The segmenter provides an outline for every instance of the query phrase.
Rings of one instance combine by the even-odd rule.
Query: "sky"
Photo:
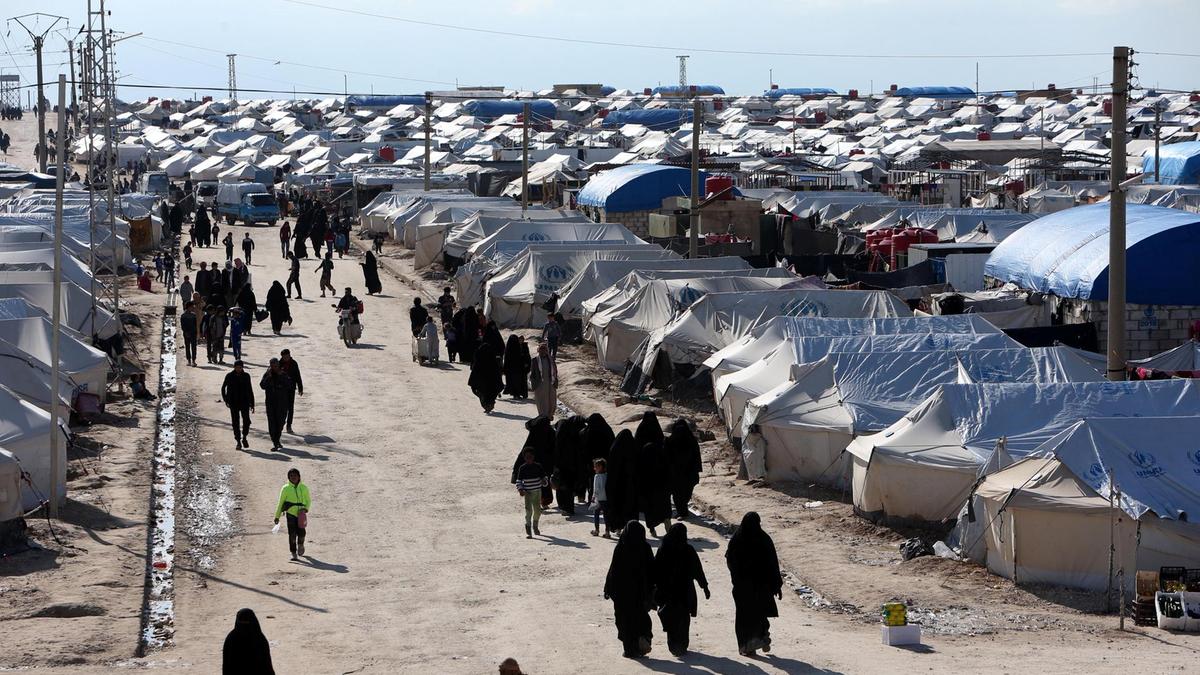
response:
[[[456,85],[494,85],[538,91],[557,83],[601,83],[634,90],[678,82],[678,54],[688,54],[688,82],[720,85],[730,94],[758,94],[770,86],[817,86],[878,92],[891,85],[975,85],[977,63],[979,91],[1003,91],[1047,85],[1088,89],[1111,80],[1111,47],[1125,44],[1140,52],[1177,52],[1193,57],[1137,53],[1135,71],[1143,87],[1182,90],[1200,89],[1200,47],[1193,38],[1200,21],[1200,0],[782,0],[639,0],[436,0],[153,0],[108,0],[109,27],[126,34],[143,33],[115,45],[117,70],[122,86],[119,97],[132,101],[152,95],[225,95],[228,53],[237,53],[237,82],[243,97],[284,97],[296,92],[401,94],[452,89]],[[45,46],[46,82],[67,71],[64,37],[76,33],[86,18],[87,0],[2,0],[0,19],[38,11],[68,17],[70,30],[49,33]],[[35,78],[29,37],[17,22],[8,21],[0,46],[0,73],[20,73],[24,84]]]

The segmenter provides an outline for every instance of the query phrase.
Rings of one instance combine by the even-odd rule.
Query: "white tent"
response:
[[[1185,379],[1148,382],[1099,382],[1056,384],[945,384],[919,406],[880,433],[855,439],[847,448],[851,457],[854,507],[864,513],[905,520],[938,521],[956,516],[970,493],[978,472],[993,456],[1003,438],[1003,452],[1011,457],[1023,457],[1076,421],[1092,417],[1197,416],[1200,412],[1200,384]]]
[[[591,317],[605,313],[633,298],[643,288],[653,281],[672,281],[702,279],[725,277],[746,277],[786,279],[790,282],[800,282],[801,278],[786,269],[775,267],[756,269],[747,269],[707,270],[694,265],[690,268],[676,269],[634,269],[608,287],[601,290],[595,295],[581,302],[582,318],[587,336],[591,340]],[[689,305],[701,296],[697,295],[690,299]]]
[[[1132,589],[1136,570],[1174,566],[1193,567],[1200,547],[1200,526],[1185,521],[1200,510],[1200,491],[1194,478],[1199,459],[1194,442],[1200,432],[1200,417],[1095,418],[1078,421],[1047,441],[1030,456],[986,477],[974,492],[974,520],[964,528],[965,545],[981,553],[989,570],[1022,583],[1046,583],[1100,591],[1118,582],[1114,571],[1123,569],[1125,583]],[[1115,546],[1113,570],[1109,568],[1109,546]]]
[[[120,328],[119,320],[109,311],[99,304],[95,305],[94,317],[92,299],[89,292],[72,283],[64,281],[62,285],[61,304],[63,325],[79,333],[86,335],[95,335],[102,339],[106,339],[116,335]],[[0,297],[9,297],[22,298],[51,314],[53,310],[53,294],[54,284],[50,282],[0,283]]]
[[[645,242],[619,223],[593,223],[584,219],[580,215],[579,220],[571,221],[548,220],[526,221],[511,221],[470,247],[463,257],[469,259],[481,252],[485,252],[498,241],[523,241],[531,243],[542,243],[558,241],[598,242],[602,241],[621,242],[631,244],[644,244]]]
[[[444,250],[447,255],[457,258],[463,258],[469,248],[511,222],[525,220],[549,220],[561,222],[590,222],[587,218],[576,212],[565,210],[558,210],[542,208],[531,208],[522,216],[520,208],[490,206],[459,222],[452,223],[447,229]]]
[[[739,417],[745,464],[751,478],[816,481],[841,486],[848,477],[849,462],[842,450],[859,435],[878,433],[910,411],[942,385],[963,382],[1007,382],[1048,383],[1101,381],[1104,376],[1069,350],[1059,348],[954,350],[950,351],[833,353],[819,360],[790,366],[790,376],[772,389],[748,401],[727,391],[722,403],[728,417]],[[744,417],[735,406],[743,400]]]
[[[8,250],[0,245],[0,284],[10,284],[52,280],[53,274],[54,252],[52,244],[39,249],[22,248],[21,250]],[[63,268],[63,279],[90,291],[93,276],[87,266],[72,255],[66,254],[61,257]]]
[[[58,449],[59,471],[57,476],[52,476],[51,467],[50,441],[51,423],[49,413],[21,399],[4,386],[0,386],[0,446],[17,458],[23,471],[29,474],[33,487],[21,483],[21,505],[23,511],[30,511],[50,496],[52,481],[58,484],[58,495],[65,495],[68,435],[65,422],[60,418],[58,427],[63,435]]]
[[[190,170],[205,160],[204,158],[192,150],[183,149],[159,163],[159,169],[166,171],[167,175],[172,178],[180,178],[188,174]]]
[[[770,274],[771,270],[765,270],[761,273],[754,271],[734,275],[650,280],[622,301],[616,298],[613,304],[598,308],[597,313],[588,317],[589,330],[595,343],[600,364],[610,370],[622,372],[628,360],[652,331],[668,323],[708,293],[740,293],[782,288],[797,282],[798,278],[787,272]]]
[[[21,470],[18,460],[10,453],[0,447],[0,523],[17,518],[22,516],[25,511],[21,499]]]
[[[558,309],[566,318],[581,318],[583,314],[582,303],[620,281],[631,272],[637,270],[645,272],[684,271],[706,271],[711,272],[741,270],[748,270],[752,267],[742,258],[735,256],[724,256],[711,258],[667,260],[653,262],[600,260],[591,262],[567,284],[561,288]]]
[[[757,326],[746,335],[706,359],[702,364],[711,369],[713,380],[746,367],[771,354],[783,340],[804,339],[806,343],[798,347],[807,360],[815,360],[834,351],[883,351],[889,348],[906,351],[955,349],[962,342],[946,338],[945,334],[968,335],[1003,335],[1002,331],[975,314],[887,318],[833,318],[778,316]],[[860,336],[886,336],[903,335],[923,336],[914,341],[886,346],[882,342],[879,349],[869,348],[866,342],[838,350],[832,349],[830,343],[807,342],[819,338],[833,339]],[[999,348],[1020,346],[1007,338],[1005,344],[979,343],[978,347]]]
[[[73,336],[65,327],[60,338],[60,369],[64,376],[70,378],[79,389],[72,394],[83,392],[94,394],[103,402],[106,396],[107,378],[109,363],[107,355]],[[52,363],[51,344],[53,325],[47,317],[37,317],[0,320],[0,339],[45,364]]]
[[[1190,340],[1177,347],[1144,359],[1132,360],[1128,362],[1128,366],[1168,372],[1200,371],[1200,341]]]
[[[547,244],[530,245],[495,273],[485,286],[485,314],[503,327],[526,327],[538,325],[545,320],[546,312],[541,306],[590,261],[601,259],[640,259],[653,260],[679,257],[675,253],[653,244],[633,244],[594,242],[569,243],[560,241],[559,245]]]
[[[51,385],[52,370],[50,365],[7,341],[0,339],[0,381],[21,398],[45,410],[50,410],[53,393]],[[79,387],[69,375],[60,371],[60,375],[58,391],[59,401],[65,411],[73,408],[73,394]]]

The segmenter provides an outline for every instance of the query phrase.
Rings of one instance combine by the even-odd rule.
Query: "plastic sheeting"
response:
[[[553,101],[543,100],[531,100],[527,101],[503,99],[477,99],[466,101],[462,106],[466,114],[477,118],[483,121],[490,121],[505,115],[523,115],[524,106],[529,105],[533,119],[554,120],[558,111]]]
[[[1012,282],[1023,288],[1067,298],[1107,301],[1109,204],[1105,203],[1079,207],[1045,216],[1025,226],[997,245],[985,267],[985,274],[1002,282]],[[1127,302],[1142,304],[1200,305],[1200,284],[1196,283],[1196,270],[1200,269],[1200,215],[1157,206],[1127,205]]]
[[[578,194],[578,205],[601,208],[610,213],[660,209],[665,198],[690,195],[691,175],[687,168],[682,167],[643,163],[629,165],[601,172],[592,178]],[[702,186],[708,175],[701,171],[700,181]]]
[[[84,392],[97,395],[103,403],[106,395],[107,379],[109,364],[106,354],[80,339],[77,334],[64,327],[60,337],[60,372],[76,384],[72,394]],[[0,320],[0,340],[9,343],[42,363],[48,364],[52,362],[51,338],[53,334],[53,325],[48,317],[37,316],[29,318]]]
[[[21,471],[19,463],[15,457],[7,451],[0,448],[0,523],[23,516],[24,511],[21,498]]]
[[[1161,145],[1159,151],[1159,183],[1166,185],[1184,185],[1200,183],[1200,141],[1193,141]],[[1150,152],[1144,155],[1142,171],[1149,176],[1155,172],[1155,160],[1154,153]]]
[[[0,385],[0,447],[12,454],[19,462],[23,471],[29,474],[32,487],[22,481],[20,498],[22,511],[28,511],[38,506],[42,500],[49,498],[52,484],[57,484],[59,496],[66,494],[67,453],[68,439],[66,422],[60,418],[57,424],[63,435],[58,446],[58,475],[52,475],[49,438],[52,428],[49,413],[19,398],[8,389]]]
[[[723,257],[653,261],[620,261],[604,260],[591,262],[567,284],[561,287],[558,310],[567,318],[579,318],[583,316],[583,303],[608,289],[634,271],[643,272],[648,278],[659,272],[693,272],[704,271],[711,272],[747,270],[752,268],[744,259],[734,256]]]
[[[463,258],[469,248],[509,223],[524,220],[547,220],[561,222],[580,222],[589,221],[581,213],[565,210],[555,210],[540,208],[532,208],[527,210],[523,218],[519,208],[494,208],[490,207],[480,211],[461,222],[448,224],[444,249],[447,255],[457,258]]]
[[[511,221],[467,250],[465,257],[469,259],[499,241],[522,241],[532,244],[559,241],[598,242],[602,241],[641,244],[647,243],[635,235],[620,223],[594,223],[581,218],[580,222],[543,221]]]
[[[1004,439],[1004,451],[1012,458],[1024,457],[1080,419],[1096,417],[1175,417],[1200,415],[1200,385],[1187,379],[1150,382],[1097,382],[1062,384],[946,384],[906,416],[879,433],[854,440],[846,448],[853,456],[852,482],[855,507],[864,513],[880,513],[903,520],[936,521],[955,517],[971,491],[977,475]]]
[[[691,123],[693,111],[689,109],[635,109],[609,112],[602,120],[602,128],[618,128],[627,124],[634,124],[643,126],[652,131],[668,131],[679,129],[682,125]]]

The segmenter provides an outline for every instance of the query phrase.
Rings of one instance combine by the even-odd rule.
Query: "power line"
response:
[[[283,2],[347,14],[437,28],[517,38],[611,47],[645,49],[680,52],[698,52],[729,55],[775,56],[780,57],[854,59],[1016,59],[1039,58],[1095,57],[1110,55],[1104,52],[1054,53],[1027,54],[883,54],[833,53],[781,52],[753,50],[706,48],[609,41],[515,32],[442,23],[401,17],[326,5],[306,0],[280,0]]]

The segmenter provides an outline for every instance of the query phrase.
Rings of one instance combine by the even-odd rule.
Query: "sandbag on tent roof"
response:
[[[818,361],[791,366],[790,378],[767,392],[745,402],[740,422],[745,464],[751,478],[815,481],[841,487],[849,476],[849,458],[842,453],[848,444],[861,435],[879,432],[909,412],[939,386],[959,382],[1016,382],[1033,383],[1100,382],[1104,376],[1067,350],[1052,348],[949,351],[833,353]]]
[[[540,306],[590,261],[600,259],[645,259],[652,260],[679,257],[676,253],[653,244],[636,245],[632,244],[586,243],[577,248],[565,246],[531,245],[501,269],[487,282],[485,290],[485,313],[503,327],[526,327],[540,324],[545,318],[545,311]]]
[[[110,312],[98,303],[94,307],[94,317],[92,298],[89,292],[70,282],[63,282],[61,286],[62,320],[63,325],[85,335],[93,335],[103,339],[107,339],[117,334],[120,329],[119,320]],[[0,283],[0,297],[11,297],[22,298],[43,309],[49,314],[53,311],[53,296],[54,284],[50,282],[29,282],[12,284]]]
[[[782,288],[800,280],[792,274],[766,276],[749,274],[742,276],[720,276],[703,278],[661,279],[651,280],[622,302],[602,309],[587,320],[595,343],[599,361],[605,368],[620,372],[624,370],[626,362],[651,331],[665,325],[701,298],[712,292],[735,293]]]
[[[52,428],[49,413],[21,399],[10,390],[0,384],[0,446],[17,458],[23,471],[29,474],[33,487],[23,482],[21,486],[21,507],[23,511],[32,510],[51,494],[52,481],[58,485],[58,495],[66,495],[65,486],[67,468],[67,449],[69,437],[65,421],[60,418],[57,426],[64,435],[58,447],[58,476],[52,476],[49,436]]]
[[[945,384],[919,406],[880,433],[856,439],[846,447],[851,456],[855,508],[863,513],[904,520],[937,521],[955,517],[970,493],[978,472],[991,458],[1003,437],[1005,454],[1013,458],[1026,455],[1071,424],[1089,417],[1171,417],[1200,415],[1200,383],[1181,379],[1149,382],[1099,382],[1056,384]]]
[[[106,395],[109,361],[107,355],[73,336],[64,328],[60,338],[60,370],[76,384],[78,389],[72,393],[86,392],[97,395],[103,403]],[[39,316],[29,318],[0,320],[0,340],[10,343],[43,363],[52,363],[51,342],[53,325],[48,318]]]
[[[580,213],[564,210],[540,209],[530,209],[522,216],[520,209],[498,208],[489,207],[473,215],[460,223],[453,224],[447,231],[443,249],[446,255],[461,259],[469,248],[511,222],[525,220],[547,220],[559,222],[592,222]]]
[[[22,505],[21,494],[21,470],[18,460],[10,453],[0,447],[0,523],[20,517],[26,512]]]
[[[788,379],[791,365],[818,361],[830,354],[870,352],[908,352],[961,351],[977,349],[1021,349],[1022,345],[1002,332],[977,334],[929,333],[883,335],[825,336],[789,338],[777,343],[774,351],[762,358],[739,369],[729,370],[730,363],[712,370],[712,379],[714,400],[723,414],[727,425],[735,436],[741,436],[740,421],[743,407],[747,401],[774,388]]]
[[[712,370],[714,379],[748,366],[773,352],[778,344],[785,339],[825,337],[848,337],[862,335],[880,335],[1003,334],[1001,330],[977,315],[963,314],[959,315],[883,318],[837,318],[778,316],[757,326],[740,339],[716,352],[702,363]],[[1019,346],[1014,340],[1007,344],[994,347]],[[953,348],[949,343],[943,349]],[[919,349],[904,349],[909,352]]]
[[[469,259],[499,241],[522,241],[530,243],[542,243],[556,241],[577,241],[581,242],[600,241],[621,242],[631,244],[642,244],[647,243],[635,235],[620,223],[564,222],[553,220],[541,220],[537,221],[511,221],[469,248],[464,256]]]
[[[567,284],[561,287],[558,310],[567,318],[580,318],[583,314],[583,303],[610,287],[635,270],[646,272],[689,271],[715,271],[751,270],[750,264],[736,255],[710,258],[666,260],[650,262],[644,261],[623,261],[601,260],[591,262]]]
[[[961,528],[964,546],[975,548],[969,556],[985,563],[991,572],[1025,583],[1047,583],[1100,591],[1120,581],[1109,576],[1119,569],[1127,570],[1124,582],[1132,589],[1135,576],[1127,571],[1193,565],[1200,545],[1200,526],[1184,521],[1200,509],[1200,491],[1193,477],[1197,461],[1194,442],[1200,432],[1200,417],[1095,418],[1076,422],[1039,447],[1032,455],[986,477],[973,494],[975,520]],[[1109,549],[1115,544],[1115,564],[1109,568]],[[1111,506],[1115,497],[1114,485],[1121,491],[1116,510]],[[1154,441],[1150,450],[1146,448],[1149,437]]]

